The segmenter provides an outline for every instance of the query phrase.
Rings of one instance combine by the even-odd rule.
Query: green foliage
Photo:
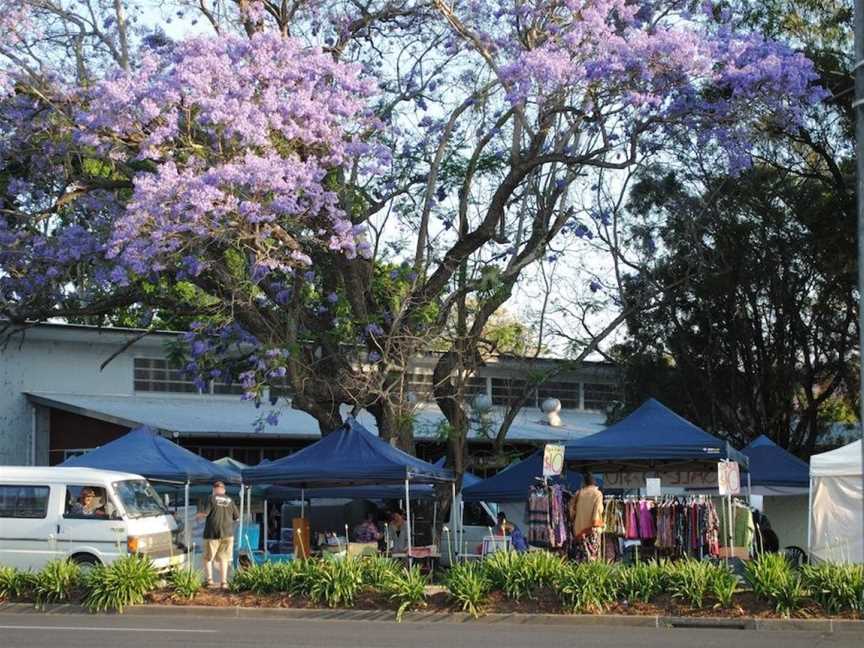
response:
[[[47,603],[62,601],[70,599],[74,591],[81,583],[81,569],[79,565],[67,560],[54,560],[45,565],[43,569],[33,575],[32,591],[37,607],[40,607]]]
[[[134,554],[122,558],[107,566],[101,565],[96,567],[85,576],[86,597],[83,604],[93,612],[115,610],[121,613],[126,606],[143,603],[146,594],[155,589],[159,581],[159,576],[149,559],[140,555]]]
[[[705,597],[710,591],[712,581],[712,572],[713,568],[711,564],[694,560],[684,560],[676,563],[669,563],[667,570],[667,588],[674,598],[685,600],[692,608],[702,608]]]
[[[413,566],[409,569],[398,569],[388,574],[387,581],[382,588],[389,596],[390,600],[398,604],[396,619],[400,623],[404,614],[407,610],[425,606],[426,597],[425,590],[428,580],[421,572],[418,566]]]
[[[35,584],[36,575],[29,571],[19,571],[14,568],[2,566],[0,569],[0,599],[23,598],[32,595]]]
[[[492,585],[482,565],[478,563],[466,562],[453,565],[449,570],[446,581],[450,598],[457,603],[462,611],[469,613],[472,617],[477,618],[482,614],[484,604],[492,588]]]
[[[363,586],[363,571],[359,560],[351,558],[346,558],[339,560],[304,561],[314,565],[314,581],[310,584],[306,581],[308,588],[308,596],[315,603],[325,603],[329,608],[353,606],[357,594]]]
[[[618,573],[618,585],[619,595],[624,599],[630,602],[648,603],[656,596],[664,590],[667,578],[668,564],[655,562],[643,562],[634,565],[621,568]]]
[[[170,584],[177,596],[189,600],[193,599],[203,586],[203,577],[200,571],[186,568],[180,568],[171,572],[169,579]]]
[[[362,580],[364,585],[377,589],[384,589],[397,578],[404,569],[396,560],[381,556],[375,556],[373,557],[364,557],[359,560],[362,576]]]
[[[738,577],[725,565],[714,565],[709,574],[709,589],[711,593],[717,601],[717,607],[731,608],[734,596],[738,589]]]
[[[745,565],[747,579],[757,596],[773,604],[777,612],[786,617],[799,610],[804,603],[806,592],[800,574],[795,571],[783,555],[765,553]]]
[[[565,570],[559,580],[557,587],[558,595],[563,607],[569,611],[579,613],[600,613],[617,600],[617,569],[609,564],[601,562],[593,562],[575,565]]]
[[[802,569],[802,579],[804,587],[808,590],[812,598],[829,614],[837,614],[845,610],[864,612],[864,565],[843,565],[827,563],[817,565],[805,565]]]
[[[496,552],[484,560],[482,564],[487,577],[493,589],[502,591],[509,598],[516,601],[526,598],[532,598],[539,589],[545,587],[554,587],[568,567],[560,557],[547,552],[520,553],[509,551],[507,552]]]

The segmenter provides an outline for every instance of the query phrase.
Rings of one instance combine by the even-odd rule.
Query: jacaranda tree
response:
[[[290,387],[292,406],[314,415],[325,433],[341,423],[340,405],[367,409],[376,416],[381,434],[411,448],[410,406],[405,379],[407,360],[456,319],[456,334],[435,371],[435,397],[450,423],[449,461],[462,473],[468,419],[461,386],[478,361],[483,327],[509,298],[523,270],[542,257],[556,237],[588,236],[587,219],[605,217],[596,179],[664,155],[671,143],[734,171],[748,166],[752,134],[762,128],[796,129],[821,94],[810,62],[796,51],[739,28],[733,15],[709,2],[610,0],[389,0],[280,2],[243,0],[178,4],[176,20],[189,22],[190,36],[176,39],[148,31],[133,3],[53,0],[22,0],[0,49],[4,64],[0,85],[0,313],[13,328],[49,318],[137,317],[144,327],[173,316],[190,322],[182,341],[187,370],[201,380],[239,380],[249,399],[261,399],[266,385]]]

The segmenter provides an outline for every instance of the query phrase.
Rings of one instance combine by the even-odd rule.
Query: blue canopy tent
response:
[[[800,459],[777,445],[766,436],[761,435],[742,450],[749,460],[749,467],[751,478],[751,486],[757,494],[800,494],[808,491],[810,482],[808,463]]]
[[[60,465],[68,467],[84,467],[134,473],[151,480],[185,485],[184,497],[186,516],[184,523],[184,533],[190,528],[188,516],[190,484],[210,483],[217,481],[236,483],[240,481],[238,473],[217,465],[179,446],[147,426],[142,426],[131,431],[122,437],[81,455],[66,460]]]
[[[526,501],[530,487],[537,484],[543,475],[543,451],[539,450],[529,457],[502,470],[493,476],[462,488],[462,499],[467,502],[478,502],[483,501],[496,503]],[[547,479],[551,483],[559,483],[572,490],[576,490],[581,487],[581,474],[570,472],[561,477],[554,477]]]
[[[60,464],[65,467],[83,467],[128,472],[142,475],[149,480],[178,483],[211,483],[218,480],[226,482],[239,482],[239,473],[217,465],[179,446],[150,428],[145,426],[134,429],[122,437],[79,456],[71,458]]]
[[[716,438],[672,411],[654,399],[649,399],[624,419],[600,432],[566,444],[565,459],[566,465],[605,472],[614,467],[648,467],[704,468],[706,464],[715,464],[723,459],[737,462],[742,469],[746,470],[749,464],[747,456],[734,448],[726,441]]]
[[[319,441],[294,454],[267,464],[244,469],[242,475],[244,484],[268,484],[276,486],[291,486],[301,489],[301,498],[305,499],[306,489],[325,489],[349,486],[378,486],[390,484],[403,484],[406,504],[407,528],[411,529],[410,484],[454,483],[452,472],[423,461],[396,448],[371,433],[352,417],[340,428],[325,436]],[[409,530],[408,552],[412,551]]]

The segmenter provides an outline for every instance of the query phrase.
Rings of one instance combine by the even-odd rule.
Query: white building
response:
[[[272,408],[241,401],[239,385],[212,384],[207,394],[201,394],[183,373],[168,366],[166,345],[175,339],[175,333],[155,333],[139,339],[140,330],[57,324],[37,325],[16,336],[0,352],[0,464],[57,464],[69,456],[106,443],[140,424],[154,427],[210,460],[228,455],[249,464],[286,455],[320,437],[317,422],[310,416],[281,403],[279,424],[256,432],[256,422]],[[602,430],[607,405],[619,398],[618,373],[613,364],[585,363],[578,371],[564,373],[538,390],[533,407],[524,407],[508,433],[508,444],[521,447],[576,438]],[[431,387],[434,355],[417,359],[410,378],[413,390],[420,396],[415,429],[419,453],[429,458],[442,454],[437,432],[443,417],[436,405],[425,400]],[[493,426],[511,392],[522,391],[527,369],[524,359],[502,358],[489,363],[470,381],[474,394],[486,393],[494,404],[490,416]],[[549,397],[562,401],[560,427],[550,426],[536,404]],[[375,420],[363,411],[359,420],[374,432]],[[483,444],[488,441],[475,431],[471,443]],[[532,361],[547,366],[557,360]]]

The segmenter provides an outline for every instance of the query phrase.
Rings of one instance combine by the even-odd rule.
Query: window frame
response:
[[[23,519],[42,520],[47,519],[49,509],[51,494],[51,485],[38,483],[36,484],[0,484],[0,489],[10,488],[14,488],[19,490],[15,498],[15,509],[13,513],[19,508],[18,504],[21,497],[20,490],[29,488],[34,490],[34,498],[36,489],[43,489],[47,491],[44,501],[44,508],[41,515],[5,515],[6,509],[0,508],[0,519]]]

